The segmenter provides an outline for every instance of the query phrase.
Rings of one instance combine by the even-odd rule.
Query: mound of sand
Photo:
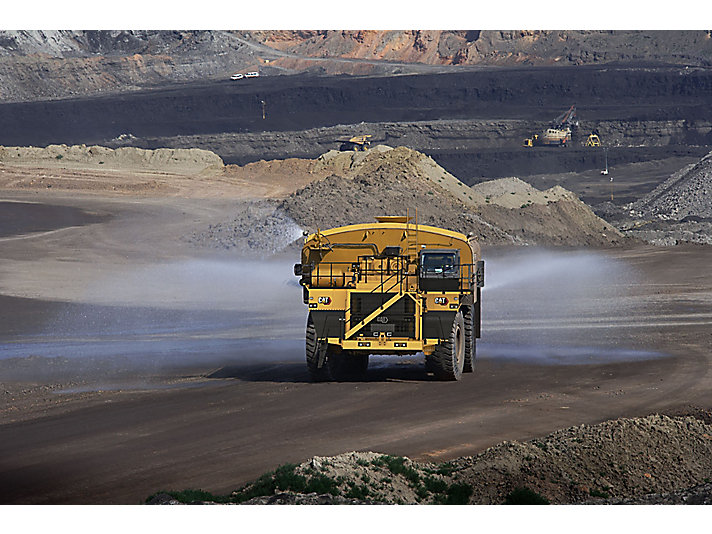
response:
[[[45,148],[33,147],[0,147],[0,163],[18,166],[34,166],[64,168],[93,168],[144,171],[161,171],[176,174],[196,174],[210,168],[220,169],[224,166],[221,158],[215,153],[201,149],[173,149],[163,148],[151,150],[129,147],[113,149],[101,146],[71,145],[50,145]]]
[[[535,204],[546,205],[561,200],[574,201],[578,198],[571,192],[559,186],[555,186],[544,191],[540,191],[529,184],[515,177],[509,177],[485,182],[472,186],[473,191],[484,197],[485,203],[511,208],[517,208]]]
[[[558,186],[545,191],[540,191],[516,178],[497,180],[469,188],[427,156],[406,147],[377,146],[366,152],[328,152],[318,159],[319,165],[333,173],[325,179],[313,182],[292,194],[280,205],[280,209],[300,226],[308,230],[372,221],[375,216],[384,214],[397,215],[417,212],[418,222],[467,233],[471,232],[486,244],[523,244],[589,246],[608,246],[622,242],[622,234],[597,216],[572,193]]]
[[[425,154],[406,147],[393,148],[385,145],[378,145],[366,152],[341,152],[332,150],[320,156],[317,160],[323,169],[340,176],[373,175],[398,172],[408,176],[417,177],[428,180],[447,191],[464,204],[472,206],[484,203],[485,199],[479,193],[471,189]]]

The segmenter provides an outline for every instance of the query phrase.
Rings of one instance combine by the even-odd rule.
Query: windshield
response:
[[[456,268],[457,262],[455,253],[423,253],[421,261],[422,273],[425,274],[448,275],[457,274]]]

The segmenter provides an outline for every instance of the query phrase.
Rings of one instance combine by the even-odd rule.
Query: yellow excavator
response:
[[[370,146],[370,139],[373,135],[361,135],[352,137],[347,140],[340,140],[341,144],[340,151],[349,151],[351,150],[356,151],[366,151]]]

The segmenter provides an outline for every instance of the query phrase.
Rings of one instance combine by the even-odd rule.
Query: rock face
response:
[[[689,32],[655,31],[647,32],[625,31],[500,31],[489,30],[433,31],[414,30],[408,31],[274,31],[252,32],[252,37],[269,46],[301,56],[326,57],[337,57],[453,65],[484,64],[510,65],[515,64],[584,64],[600,62],[623,61],[633,59],[677,63],[708,64],[712,44],[709,31]]]

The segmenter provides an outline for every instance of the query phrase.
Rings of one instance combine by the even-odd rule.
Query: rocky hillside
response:
[[[29,101],[114,92],[130,91],[162,85],[214,79],[226,79],[236,70],[257,68],[260,63],[251,53],[250,48],[229,31],[124,31],[112,30],[90,31],[2,31],[0,33],[0,101]]]
[[[483,30],[433,31],[412,30],[408,31],[275,31],[251,32],[251,36],[266,45],[298,56],[329,57],[455,65],[576,64],[629,61],[651,61],[697,65],[709,65],[712,49],[709,31],[690,32],[652,31],[506,31]]]
[[[321,502],[339,504],[362,502],[397,504],[562,504],[621,502],[632,503],[683,502],[686,494],[701,502],[710,500],[710,474],[712,470],[712,429],[709,412],[698,412],[691,415],[671,417],[657,414],[642,418],[613,420],[594,425],[581,425],[560,430],[544,437],[522,442],[503,442],[477,455],[439,463],[427,463],[371,452],[351,452],[332,457],[315,457],[299,465],[284,465],[227,495],[218,497],[204,492],[170,492],[157,495],[148,503],[208,502],[246,502],[250,504],[320,502],[315,495],[322,495]]]
[[[0,35],[0,101],[26,101],[134,90],[178,83],[228,79],[231,73],[258,70],[267,74],[286,74],[304,72],[335,74],[390,74],[441,72],[443,67],[469,65],[577,65],[613,62],[651,62],[708,67],[712,53],[710,31],[427,31],[149,31],[145,30],[47,31],[17,31],[1,30]]]

